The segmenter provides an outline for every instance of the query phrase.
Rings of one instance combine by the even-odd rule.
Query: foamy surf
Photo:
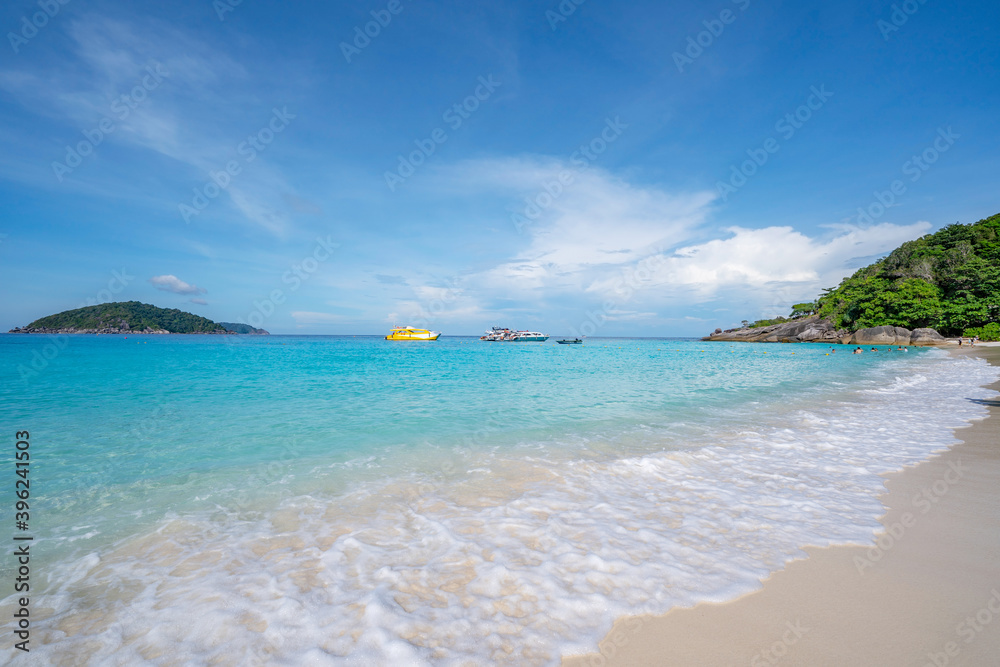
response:
[[[166,517],[149,532],[53,565],[49,590],[34,600],[36,648],[18,660],[27,664],[411,664],[416,665],[557,664],[561,655],[591,651],[616,617],[733,598],[758,587],[761,579],[796,557],[806,545],[870,544],[881,527],[883,474],[923,460],[955,442],[954,430],[987,414],[974,400],[996,395],[982,386],[998,380],[997,369],[973,358],[949,358],[934,354],[859,378],[858,388],[797,403],[790,409],[766,403],[748,424],[746,414],[682,433],[699,433],[699,442],[676,442],[677,434],[646,428],[641,437],[664,440],[644,454],[619,458],[607,454],[577,458],[539,446],[535,455],[497,451],[443,474],[420,472],[362,481],[341,492],[301,494],[249,512],[226,508]]]

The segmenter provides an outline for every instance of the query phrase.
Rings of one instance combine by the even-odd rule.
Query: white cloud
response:
[[[200,305],[208,305],[208,302],[206,300],[199,298],[193,298],[189,300],[189,302]]]
[[[835,284],[859,267],[850,260],[879,255],[890,251],[902,243],[927,233],[932,226],[926,222],[919,222],[911,225],[901,226],[887,223],[868,228],[841,228],[838,235],[828,239],[812,238],[790,227],[767,227],[760,229],[729,228],[730,237],[680,249],[668,259],[653,282],[664,285],[693,287],[701,293],[710,294],[723,287],[742,286],[758,289],[777,284],[828,283]]]
[[[656,188],[633,185],[603,170],[592,168],[582,171],[567,163],[547,159],[525,158],[498,160],[484,160],[461,163],[445,175],[452,187],[509,194],[512,201],[525,202],[512,208],[519,216],[532,201],[540,205],[520,228],[527,245],[509,261],[470,279],[478,289],[529,298],[532,292],[579,291],[604,276],[618,272],[623,267],[690,239],[695,230],[705,222],[716,194],[709,191],[671,194]],[[552,186],[565,173],[572,174],[572,182],[559,192]]]
[[[866,228],[836,225],[812,235],[790,226],[733,227],[714,230],[709,227],[715,192],[668,192],[656,187],[637,185],[597,168],[573,173],[571,165],[554,160],[528,158],[464,162],[443,173],[444,191],[510,197],[510,210],[519,213],[564,171],[572,171],[575,181],[554,198],[541,198],[547,205],[521,230],[525,243],[509,260],[463,278],[471,303],[517,302],[521,312],[542,312],[557,299],[563,312],[588,311],[598,303],[606,320],[669,321],[709,302],[725,303],[735,316],[754,316],[763,308],[786,314],[789,303],[814,299],[822,288],[837,285],[845,276],[902,243],[928,232],[932,226],[925,222],[908,225],[882,224]],[[468,311],[487,315],[497,312],[497,307],[479,306]],[[720,237],[692,244],[694,238]],[[424,305],[422,300],[408,305]]]
[[[871,257],[887,253],[902,243],[927,233],[932,226],[926,221],[904,226],[885,223],[869,228],[837,226],[835,236],[817,239],[787,226],[750,229],[736,227],[727,229],[728,237],[682,248],[649,264],[651,268],[643,283],[641,298],[643,303],[656,303],[662,306],[700,304],[720,298],[739,304],[746,310],[742,315],[755,316],[762,308],[770,314],[787,314],[787,306],[793,302],[816,299],[822,288],[834,286],[857,269],[870,263]],[[592,284],[587,290],[604,299],[614,299],[621,285],[615,279],[605,279]]]
[[[159,290],[171,292],[178,294],[200,294],[207,293],[207,290],[185,282],[173,275],[167,275],[155,276],[149,279],[150,283]],[[192,300],[196,303],[199,302]]]

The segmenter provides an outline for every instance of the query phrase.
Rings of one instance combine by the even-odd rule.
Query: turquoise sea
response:
[[[981,387],[999,378],[995,367],[927,348],[850,355],[847,347],[714,343],[665,339],[589,339],[582,347],[540,343],[485,343],[473,338],[444,338],[433,343],[389,342],[379,337],[225,336],[1,336],[0,419],[7,437],[1,458],[12,488],[15,431],[31,432],[32,652],[17,659],[24,664],[393,664],[558,664],[559,654],[592,651],[615,617],[737,597],[811,545],[873,542],[881,514],[882,474],[920,461],[955,442],[954,430],[987,413],[975,400],[996,394]],[[7,491],[0,523],[14,534],[14,494]],[[5,590],[0,615],[8,620],[16,598]],[[0,576],[13,580],[11,558],[5,558]],[[9,641],[0,648],[7,659],[15,655]]]

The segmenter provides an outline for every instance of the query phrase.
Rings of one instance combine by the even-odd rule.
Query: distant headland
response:
[[[814,302],[795,304],[789,317],[742,323],[742,327],[728,330],[718,329],[703,340],[761,342],[817,342],[863,344],[932,345],[946,343],[946,337],[976,337],[984,341],[1000,341],[1000,218],[999,214],[972,224],[951,224],[934,233],[903,244],[884,258],[858,271],[835,288],[829,288]]]
[[[231,333],[253,335],[269,335],[269,332],[260,328],[255,328],[247,324],[239,323],[219,322],[218,324],[226,329]]]
[[[135,301],[94,305],[66,311],[38,319],[25,326],[12,329],[8,333],[47,334],[251,334],[268,335],[267,331],[239,323],[216,323],[209,319],[176,309],[166,309]]]

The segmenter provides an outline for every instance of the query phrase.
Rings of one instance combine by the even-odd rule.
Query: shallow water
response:
[[[27,664],[207,663],[234,664],[555,664],[561,653],[591,650],[617,616],[736,597],[810,545],[871,542],[882,514],[880,474],[917,462],[954,442],[954,429],[986,415],[985,408],[969,399],[994,395],[981,387],[999,376],[986,362],[930,350],[853,354],[819,345],[736,345],[673,340],[591,339],[583,346],[481,343],[474,339],[442,339],[434,343],[401,343],[361,337],[78,336],[59,339],[0,335],[2,419],[6,429],[32,432],[33,646]]]

